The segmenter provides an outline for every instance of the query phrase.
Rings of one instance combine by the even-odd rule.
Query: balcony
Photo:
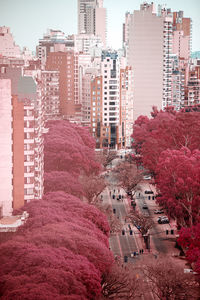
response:
[[[25,161],[24,164],[24,166],[34,166],[34,161]]]
[[[25,178],[30,177],[34,177],[34,173],[24,173],[24,177],[27,177]]]
[[[34,143],[34,139],[24,139],[24,144],[33,144]]]

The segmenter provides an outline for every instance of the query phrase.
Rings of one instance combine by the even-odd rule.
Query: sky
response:
[[[5,26],[10,27],[16,44],[22,47],[27,46],[30,50],[34,51],[39,39],[42,38],[47,29],[59,29],[66,33],[66,35],[77,33],[77,0],[0,0],[0,26]],[[107,45],[116,49],[121,48],[122,42],[122,25],[127,11],[132,12],[140,9],[140,4],[145,1],[139,0],[104,0],[104,7],[107,8]],[[184,17],[191,17],[193,22],[192,39],[192,51],[196,51],[200,50],[200,19],[199,15],[200,11],[200,0],[155,0],[156,5],[161,4],[166,4],[166,7],[175,11],[184,10]]]

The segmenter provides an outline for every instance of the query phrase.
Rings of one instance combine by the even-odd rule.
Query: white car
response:
[[[147,180],[151,180],[151,176],[150,175],[146,175],[142,177],[144,178],[142,179]]]

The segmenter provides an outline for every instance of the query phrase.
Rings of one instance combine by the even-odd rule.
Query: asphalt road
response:
[[[133,230],[132,234],[130,236],[130,229],[125,221],[127,215],[129,210],[129,206],[125,200],[120,200],[120,201],[116,199],[119,194],[126,196],[126,195],[122,188],[118,190],[117,181],[112,172],[112,168],[117,165],[120,159],[115,159],[112,163],[109,174],[107,177],[108,187],[104,192],[103,198],[105,202],[109,203],[115,211],[116,216],[119,218],[123,225],[123,228],[125,232],[125,236],[121,233],[110,236],[110,246],[115,256],[120,256],[123,262],[125,256],[128,256],[128,261],[133,263],[136,259],[140,259],[140,255],[132,256],[134,252],[139,252],[141,248],[141,243],[137,242],[140,234],[137,230]],[[175,228],[170,224],[158,224],[157,219],[159,215],[154,215],[154,210],[158,208],[158,206],[152,198],[152,194],[149,201],[149,195],[145,195],[145,190],[150,190],[155,193],[154,186],[150,185],[148,181],[144,181],[139,188],[140,189],[136,194],[136,199],[137,207],[142,214],[149,216],[153,219],[154,223],[153,227],[150,231],[150,246],[156,254],[166,254],[169,252],[168,245],[170,243],[166,243],[166,239],[173,237],[169,235],[166,237],[166,231]],[[146,203],[149,209],[143,209],[143,204]],[[115,195],[115,199],[113,199],[113,195]],[[133,225],[130,224],[133,229]]]

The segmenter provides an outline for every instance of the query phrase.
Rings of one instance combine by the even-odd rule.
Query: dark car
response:
[[[163,217],[159,217],[157,221],[158,221],[159,224],[168,224],[169,222],[169,220],[167,216],[161,216]]]
[[[165,211],[156,209],[154,212],[154,214],[160,214],[165,213],[163,212]]]
[[[144,209],[148,209],[148,207],[146,203],[144,203],[142,207]]]
[[[152,191],[145,190],[145,192],[143,193],[148,194],[154,194],[154,192]]]

